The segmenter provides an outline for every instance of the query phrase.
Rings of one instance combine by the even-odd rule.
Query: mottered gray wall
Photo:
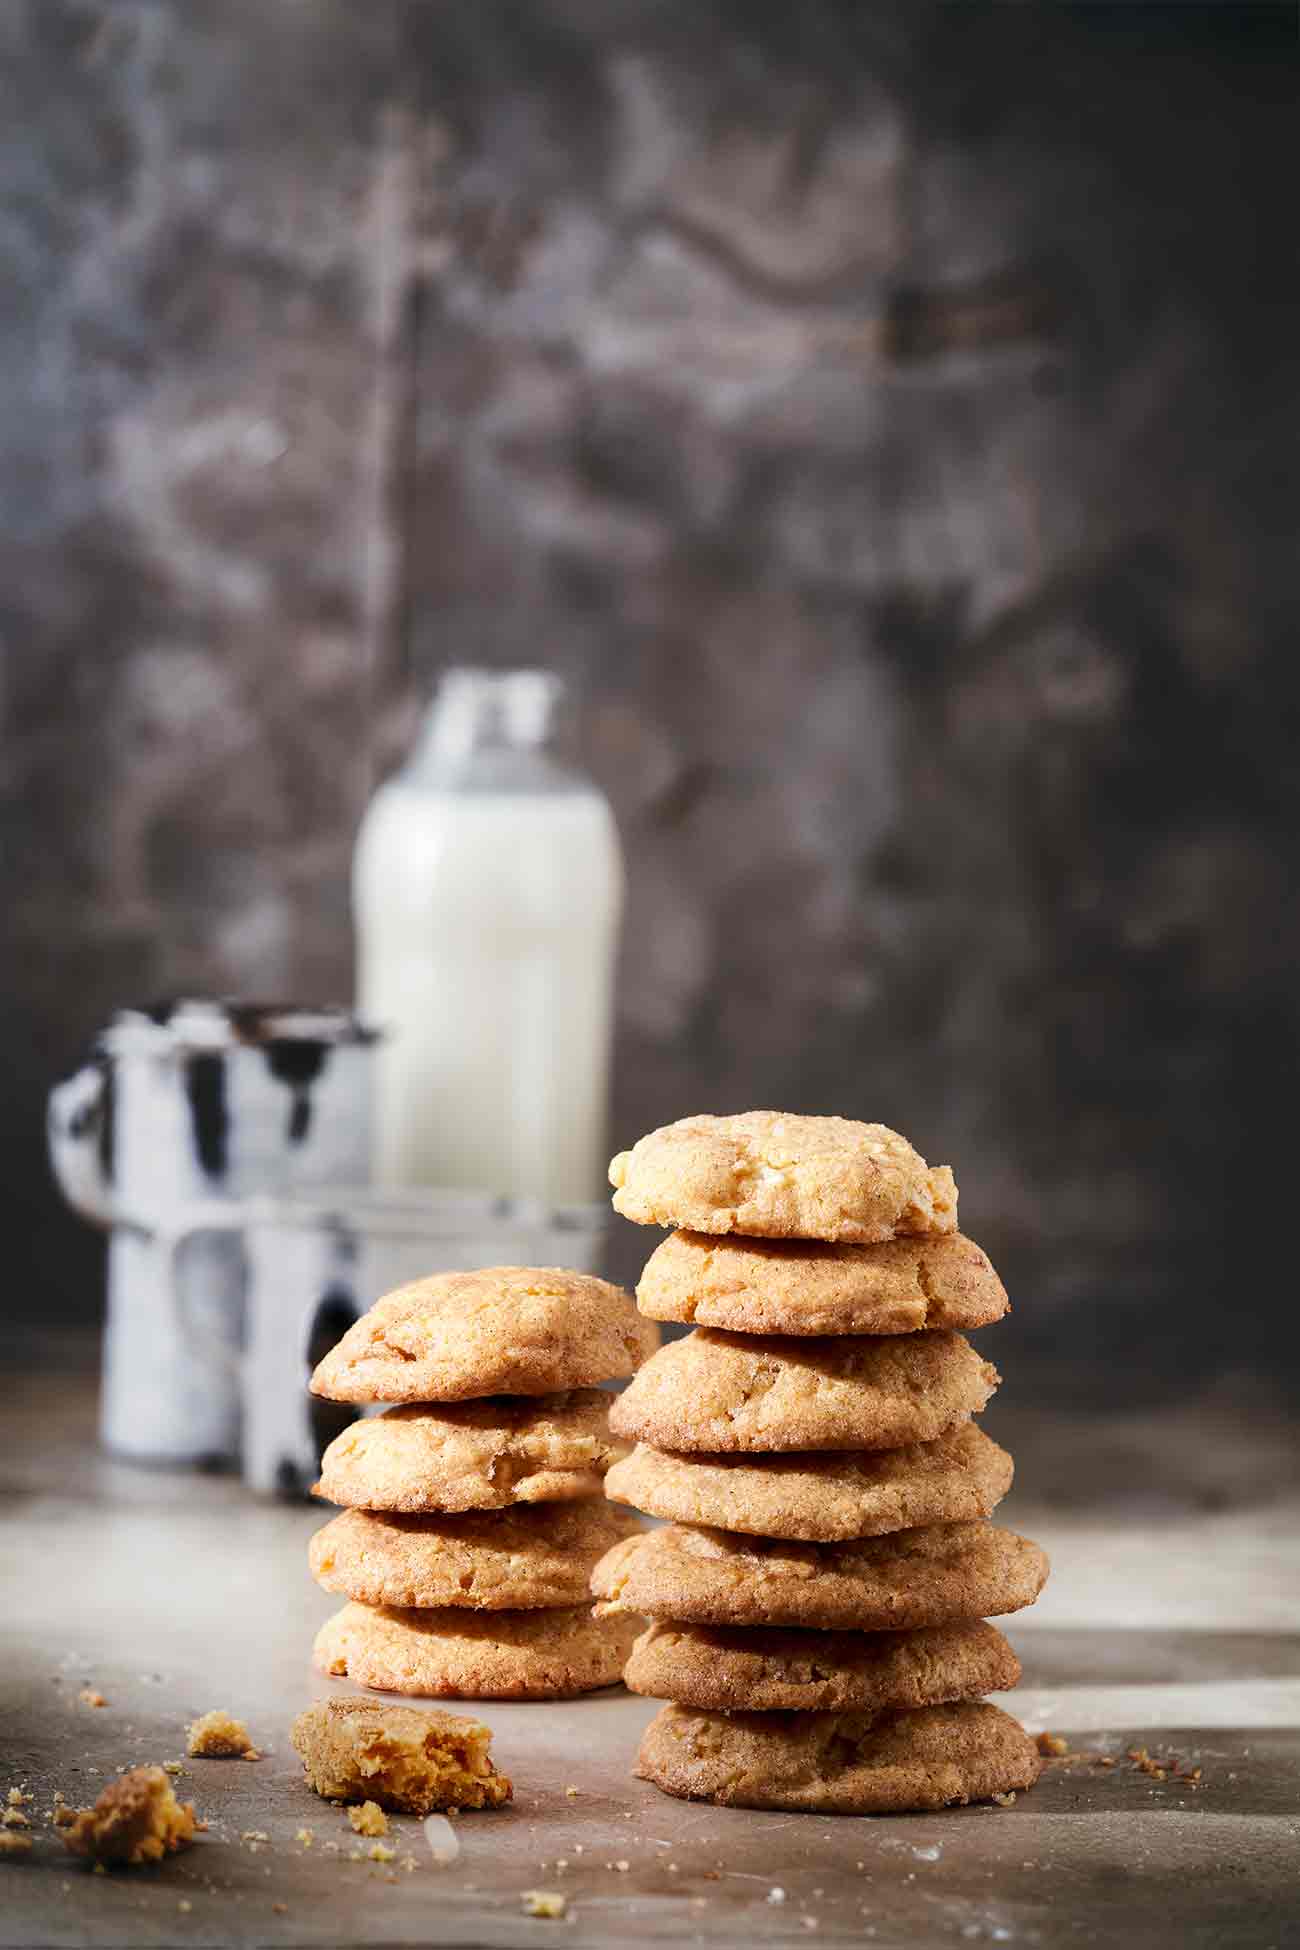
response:
[[[58,1206],[39,1153],[42,1094],[118,1002],[181,990],[346,997],[352,980],[346,866],[365,795],[399,753],[442,660],[546,660],[581,686],[583,751],[620,814],[632,875],[616,1070],[616,1139],[691,1109],[774,1105],[882,1117],[959,1171],[966,1227],[995,1255],[1019,1304],[997,1352],[1063,1392],[1094,1388],[1130,1399],[1237,1368],[1283,1375],[1299,1359],[1286,1280],[1286,1073],[1296,1054],[1296,277],[1290,245],[1295,48],[1289,8],[981,7],[377,0],[265,8],[251,0],[15,0],[0,13],[0,275],[0,565],[7,1238],[15,1314],[91,1320],[100,1302],[95,1245]],[[619,1269],[631,1273],[649,1241],[624,1229]]]

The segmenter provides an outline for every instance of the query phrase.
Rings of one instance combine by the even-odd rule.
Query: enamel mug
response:
[[[104,1339],[100,1434],[110,1451],[137,1460],[199,1463],[234,1460],[239,1454],[240,1386],[233,1358],[244,1340],[245,1264],[239,1223],[214,1225],[176,1244],[186,1215],[196,1204],[231,1219],[250,1198],[328,1184],[364,1184],[369,1180],[371,1072],[376,1035],[347,1011],[183,1001],[149,1010],[124,1009],[97,1042],[90,1064],[50,1094],[47,1130],[52,1164],[66,1198],[84,1217],[110,1230],[107,1321]]]

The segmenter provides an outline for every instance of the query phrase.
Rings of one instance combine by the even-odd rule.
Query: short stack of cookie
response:
[[[312,1392],[336,1401],[389,1406],[347,1428],[326,1450],[315,1493],[346,1508],[311,1539],[310,1565],[317,1582],[349,1600],[317,1635],[313,1654],[320,1670],[387,1691],[444,1698],[548,1699],[570,1696],[616,1683],[638,1626],[624,1617],[594,1618],[588,1588],[592,1567],[634,1522],[601,1497],[603,1474],[623,1450],[608,1435],[608,1396],[596,1384],[632,1375],[658,1343],[658,1329],[637,1314],[629,1294],[608,1282],[564,1269],[498,1267],[430,1276],[389,1293],[354,1324],[314,1371]]]
[[[670,1794],[728,1805],[848,1813],[928,1809],[1008,1794],[1033,1784],[1041,1766],[1034,1740],[982,1695],[1016,1685],[1020,1665],[989,1617],[1031,1605],[1047,1579],[1047,1559],[1035,1544],[986,1520],[1012,1483],[1012,1459],[973,1422],[1000,1380],[962,1334],[1001,1318],[1008,1298],[984,1252],[956,1230],[956,1187],[947,1168],[934,1168],[886,1126],[755,1111],[734,1117],[693,1117],[652,1133],[611,1164],[615,1209],[637,1222],[679,1227],[648,1260],[637,1293],[642,1313],[695,1328],[649,1360],[614,1406],[610,1427],[638,1444],[606,1477],[606,1494],[670,1522],[610,1548],[592,1578],[601,1615],[647,1614],[652,1624],[636,1642],[624,1677],[631,1690],[670,1701],[645,1732],[636,1772]]]

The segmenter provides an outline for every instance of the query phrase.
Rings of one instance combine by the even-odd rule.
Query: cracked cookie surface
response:
[[[603,1613],[632,1612],[656,1618],[706,1624],[804,1627],[831,1630],[899,1630],[1014,1612],[1033,1603],[1048,1578],[1048,1559],[1039,1546],[1011,1531],[980,1521],[946,1523],[840,1543],[816,1544],[781,1541],[677,1523],[616,1544],[595,1567],[591,1586]]]
[[[678,1231],[662,1242],[647,1261],[636,1289],[639,1310],[651,1318],[754,1334],[811,1335],[894,1335],[934,1328],[965,1330],[991,1324],[1009,1311],[1006,1292],[984,1251],[958,1232],[896,1239],[869,1246],[830,1245],[819,1241],[739,1238]]]
[[[638,1530],[635,1518],[601,1500],[523,1507],[494,1512],[432,1517],[345,1509],[312,1537],[308,1551],[311,1573],[324,1589],[373,1605],[400,1607],[452,1607],[479,1610],[519,1610],[580,1605],[588,1600],[590,1576],[596,1562],[614,1543]]]
[[[769,1455],[680,1455],[640,1444],[607,1475],[606,1493],[611,1499],[672,1521],[777,1538],[818,1542],[843,1540],[941,1522],[986,1518],[1010,1488],[1014,1470],[1011,1457],[972,1423],[966,1421],[931,1442],[876,1453],[836,1451]]]
[[[672,1795],[730,1806],[846,1814],[901,1812],[961,1805],[1033,1786],[1042,1765],[1034,1742],[1011,1716],[989,1703],[968,1701],[953,1705],[932,1706],[875,1719],[863,1714],[712,1713],[672,1705],[665,1707],[647,1729],[638,1754],[636,1774]]]
[[[623,1678],[630,1691],[708,1710],[843,1711],[882,1712],[950,1702],[1016,1686],[1021,1665],[1002,1633],[982,1620],[965,1620],[942,1626],[882,1633],[707,1626],[656,1620],[635,1641]]]
[[[607,1467],[626,1453],[626,1444],[611,1438],[608,1429],[609,1394],[589,1387],[541,1397],[497,1397],[444,1405],[403,1404],[352,1424],[325,1450],[314,1494],[337,1505],[400,1512],[453,1512],[599,1497]]]
[[[420,1709],[360,1696],[316,1701],[293,1721],[290,1738],[303,1763],[307,1784],[324,1799],[354,1803],[372,1801],[382,1808],[421,1815],[450,1807],[482,1808],[501,1806],[513,1798],[512,1782],[497,1770],[489,1754],[491,1731],[480,1721],[432,1709]]]
[[[956,1226],[957,1188],[948,1167],[930,1168],[908,1141],[884,1125],[767,1111],[752,1111],[729,1116],[694,1115],[653,1131],[611,1161],[614,1209],[635,1222],[686,1228],[702,1233],[805,1238],[864,1245],[899,1235],[953,1231]]]
[[[734,1335],[717,1329],[701,1328],[657,1351],[610,1409],[613,1433],[679,1451],[883,1450],[931,1440],[984,1406],[1000,1381],[996,1370],[959,1334],[943,1331],[888,1337],[807,1338]]]
[[[439,1274],[407,1284],[382,1298],[344,1334],[311,1375],[311,1392],[336,1400],[354,1402],[447,1402],[498,1394],[540,1395],[630,1376],[658,1344],[658,1329],[638,1314],[628,1293],[607,1281],[566,1269],[507,1266]]]

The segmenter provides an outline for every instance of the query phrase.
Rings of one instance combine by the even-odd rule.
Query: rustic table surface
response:
[[[307,1580],[303,1547],[320,1511],[253,1500],[232,1479],[125,1467],[95,1452],[93,1377],[48,1364],[12,1388],[1,1553],[0,1789],[26,1781],[35,1794],[33,1853],[0,1864],[0,1942],[16,1945],[444,1945],[867,1942],[1284,1946],[1300,1928],[1300,1502],[1287,1432],[1240,1412],[1182,1411],[1136,1423],[988,1419],[1021,1460],[1008,1520],[1048,1545],[1055,1575],[1039,1607],[1008,1625],[1026,1672],[1012,1706],[1031,1728],[1064,1734],[1071,1752],[1014,1804],[895,1818],[840,1819],[724,1811],[670,1800],[629,1777],[633,1747],[654,1705],[616,1692],[571,1704],[490,1707],[497,1758],[517,1784],[511,1809],[461,1818],[458,1863],[439,1869],[415,1820],[394,1820],[395,1863],[354,1860],[346,1818],[306,1790],[287,1732],[301,1706],[333,1687],[309,1670],[309,1640],[332,1603]],[[160,1868],[95,1877],[69,1855],[44,1817],[56,1789],[80,1805],[122,1764],[183,1759],[185,1722],[218,1705],[244,1716],[267,1755],[259,1764],[189,1760],[180,1787],[210,1824],[197,1845]],[[527,1918],[522,1891],[562,1891],[564,1920]],[[1132,1749],[1148,1750],[1164,1779],[1133,1763]],[[108,1702],[96,1710],[78,1696],[89,1685]]]

